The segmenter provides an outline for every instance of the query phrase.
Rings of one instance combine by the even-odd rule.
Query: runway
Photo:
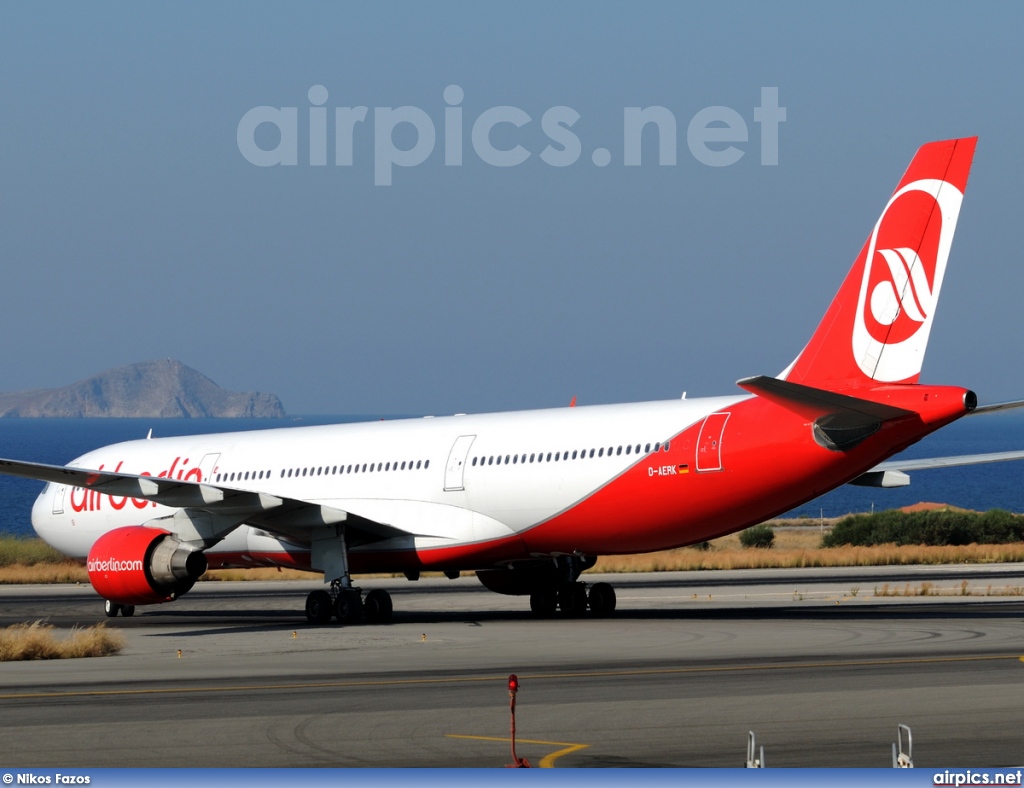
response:
[[[688,573],[602,577],[616,585],[620,606],[614,619],[533,620],[525,599],[491,594],[471,578],[365,581],[362,587],[386,586],[395,597],[395,622],[387,626],[308,626],[301,613],[305,594],[318,583],[202,583],[181,600],[108,622],[124,631],[129,646],[121,656],[86,660],[0,664],[0,762],[12,767],[195,766],[327,766],[488,767],[509,763],[507,675],[518,673],[518,750],[537,766],[741,766],[749,729],[755,732],[770,766],[889,767],[898,722],[913,727],[915,764],[920,767],[1012,767],[1023,762],[1020,731],[1024,707],[1024,596],[983,596],[1024,585],[1024,568],[1008,566]],[[45,618],[61,628],[104,621],[99,600],[89,588],[25,586],[0,589],[0,625]],[[891,596],[925,589],[949,596]]]

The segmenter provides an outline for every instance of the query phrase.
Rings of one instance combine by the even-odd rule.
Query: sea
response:
[[[296,416],[278,420],[256,419],[0,419],[0,457],[62,465],[91,450],[111,443],[145,438],[151,428],[155,437],[380,420],[381,416]],[[997,508],[1024,514],[1024,461],[1007,462],[910,472],[912,483],[907,487],[887,489],[844,486],[792,510],[784,516],[798,518],[830,518],[852,513],[907,506],[920,502],[942,503],[980,511]],[[966,417],[928,437],[898,456],[916,458],[1024,450],[1024,409]],[[24,536],[33,535],[30,518],[32,504],[44,485],[40,482],[0,475],[0,533]],[[782,452],[772,460],[778,464],[780,474],[785,473],[785,456]]]

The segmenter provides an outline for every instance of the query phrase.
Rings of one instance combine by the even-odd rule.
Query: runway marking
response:
[[[554,768],[554,761],[560,757],[589,747],[591,745],[585,744],[542,741],[516,738],[517,744],[532,744],[548,746],[557,746],[563,748],[544,757],[539,763],[539,768]],[[446,738],[464,739],[499,742],[510,743],[512,739],[508,738],[453,734],[445,734]]]
[[[374,680],[215,686],[205,687],[174,687],[135,689],[93,690],[76,690],[59,692],[0,693],[0,700],[151,695],[245,692],[336,688],[461,684],[493,682],[507,682],[507,675],[488,675],[439,678],[397,679],[378,679]],[[1016,654],[952,657],[935,657],[781,663],[626,670],[521,674],[519,679],[540,680],[568,680],[584,678],[621,677],[791,670],[828,668],[939,664],[1009,660],[1024,662],[1024,656]]]

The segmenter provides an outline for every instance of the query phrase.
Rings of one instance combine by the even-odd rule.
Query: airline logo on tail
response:
[[[893,195],[875,226],[869,241],[852,334],[853,354],[861,371],[870,378],[885,383],[905,380],[919,373],[963,197],[962,192],[949,182],[936,179],[921,179],[906,185]]]
[[[836,391],[867,387],[880,383],[917,383],[920,373],[974,153],[976,137],[928,143],[919,149],[883,210],[847,276],[807,345],[781,378],[800,384]]]

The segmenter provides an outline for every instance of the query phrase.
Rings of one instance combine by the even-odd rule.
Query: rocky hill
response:
[[[0,417],[47,418],[81,418],[104,417],[139,418],[278,418],[286,416],[282,404],[274,394],[234,392],[223,389],[204,375],[176,360],[167,359],[127,365],[106,371],[95,376],[63,388],[6,393],[0,393]]]

